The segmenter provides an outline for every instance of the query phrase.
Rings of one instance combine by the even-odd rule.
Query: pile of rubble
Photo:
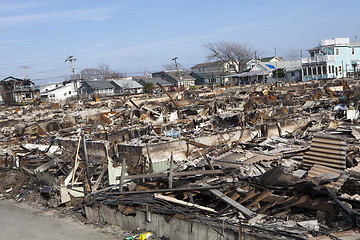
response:
[[[236,235],[252,236],[259,239],[269,238],[320,239],[344,239],[348,236],[358,236],[360,201],[360,167],[359,163],[360,129],[357,125],[359,114],[359,91],[356,81],[342,81],[314,82],[288,85],[269,85],[225,88],[168,93],[164,90],[167,95],[153,96],[143,95],[105,99],[98,102],[79,101],[60,103],[47,103],[36,106],[3,107],[0,112],[0,125],[1,143],[0,161],[1,171],[0,198],[10,197],[19,200],[36,201],[51,207],[69,207],[82,211],[93,220],[132,228],[117,217],[109,217],[111,211],[121,214],[123,219],[144,213],[144,221],[138,224],[141,230],[154,232],[158,237],[169,237],[164,229],[151,227],[156,215],[209,226],[219,236],[229,238],[229,231]]]

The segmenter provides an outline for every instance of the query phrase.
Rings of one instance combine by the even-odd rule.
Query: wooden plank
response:
[[[202,190],[215,189],[220,187],[218,186],[201,186],[199,187],[187,187],[183,188],[163,189],[157,189],[142,191],[138,191],[118,192],[114,192],[107,194],[110,195],[124,195],[141,194],[158,193],[162,192],[163,193],[167,193],[183,191],[185,192],[190,191],[198,191]],[[114,186],[108,187],[89,194],[90,195],[94,195],[111,190],[112,189],[120,187],[118,186],[120,185],[116,185]]]
[[[92,191],[96,191],[99,186],[104,175],[107,168],[106,166],[103,166],[102,170],[98,178],[93,186]]]
[[[71,182],[73,186],[75,175],[75,173],[78,166],[78,158],[80,146],[81,140],[81,135],[80,135],[78,140],[78,144],[75,157],[75,161],[73,170],[75,170],[72,173],[72,178]],[[65,185],[67,185],[66,182],[65,180]]]
[[[192,171],[174,172],[173,175],[174,177],[187,176],[206,175],[215,175],[222,174],[222,170],[201,170],[197,171]],[[168,173],[155,173],[153,174],[147,174],[135,175],[125,176],[125,179],[136,180],[134,179],[151,178],[163,178],[168,177]],[[117,177],[117,181],[118,180],[121,178]]]
[[[265,212],[269,209],[277,204],[278,202],[276,199],[275,201],[267,203],[267,204],[262,207],[258,209],[256,213],[259,214],[261,214]]]
[[[223,193],[216,189],[211,189],[208,191],[226,203],[237,209],[237,210],[241,212],[246,219],[249,219],[256,215],[255,214],[255,213],[245,207],[224,194]]]
[[[43,172],[47,170],[49,168],[55,165],[56,163],[55,159],[52,159],[50,160],[44,164],[40,166],[34,170],[35,174],[37,172]]]
[[[245,206],[248,208],[249,208],[254,205],[256,204],[263,199],[271,194],[272,194],[273,191],[266,190],[264,191],[255,198],[255,200]]]
[[[170,162],[170,167],[168,179],[169,188],[172,189],[173,185],[173,177],[174,173],[173,175],[174,167],[173,152],[174,151],[171,151]]]
[[[180,113],[179,107],[178,105],[173,98],[163,86],[159,83],[156,84],[167,94],[167,95],[173,103],[175,106],[177,110],[177,114],[179,119],[181,118]]]
[[[210,148],[210,146],[197,142],[193,141],[187,141],[187,143],[195,146],[200,148],[204,148],[205,149]]]
[[[293,206],[294,206],[307,202],[311,199],[308,195],[306,195],[302,196],[302,197],[289,202],[279,209],[289,208]]]
[[[248,192],[246,196],[239,201],[237,202],[241,204],[248,200],[252,198],[259,193],[256,193],[255,189],[252,189],[252,190]]]
[[[170,202],[178,204],[189,207],[193,207],[201,210],[213,213],[218,213],[214,209],[189,202],[184,201],[176,199],[176,198],[155,193],[154,196],[156,198],[164,200]]]
[[[125,158],[123,158],[122,165],[120,180],[120,184],[119,188],[122,193],[123,190],[123,186],[125,178],[126,168],[126,162]]]

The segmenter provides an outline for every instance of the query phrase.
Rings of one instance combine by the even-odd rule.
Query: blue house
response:
[[[318,79],[330,79],[348,77],[354,76],[359,74],[360,70],[360,42],[350,42],[350,38],[334,38],[330,39],[322,40],[318,46],[308,50],[309,54],[309,57],[301,59],[302,67],[303,81],[306,81]]]

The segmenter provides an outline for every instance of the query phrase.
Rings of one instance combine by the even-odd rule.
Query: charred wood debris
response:
[[[45,204],[50,207],[65,207],[82,212],[85,206],[97,206],[104,203],[127,215],[134,214],[135,210],[141,210],[235,230],[241,225],[242,231],[259,231],[276,236],[298,239],[340,239],[341,233],[358,234],[360,203],[360,167],[359,163],[360,129],[358,125],[360,89],[354,80],[341,80],[280,85],[265,85],[208,89],[170,93],[171,99],[166,94],[126,96],[103,98],[99,101],[75,101],[22,106],[1,107],[0,198],[14,198],[19,201],[31,201]]]

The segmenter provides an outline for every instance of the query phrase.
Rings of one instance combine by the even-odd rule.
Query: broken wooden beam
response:
[[[201,210],[213,213],[218,213],[214,209],[189,202],[184,201],[176,199],[176,198],[155,193],[154,196],[156,198],[164,200],[170,202],[178,204],[189,207],[193,207]]]
[[[164,189],[157,189],[141,191],[137,191],[119,192],[112,192],[108,195],[125,195],[140,194],[144,194],[165,192],[177,192],[186,191],[184,192],[191,191],[198,191],[203,190],[216,189],[220,187],[221,186],[200,186],[198,187],[186,187],[182,188]],[[119,185],[113,185],[115,186],[108,187],[89,194],[87,195],[96,195],[100,193],[108,191],[119,187]]]
[[[209,189],[210,194],[211,193],[226,203],[237,209],[237,210],[241,212],[246,219],[249,219],[255,216],[255,213],[245,207],[227,196],[223,193],[216,189]],[[208,186],[210,185],[204,184],[204,186]]]
[[[221,170],[199,170],[197,171],[192,171],[174,172],[173,175],[175,177],[187,176],[206,175],[218,175],[223,173],[223,171]],[[125,179],[128,180],[133,180],[145,178],[163,178],[168,177],[168,173],[155,173],[153,174],[147,174],[135,175],[125,176]],[[117,177],[116,180],[118,180],[121,178]]]
[[[177,104],[173,98],[163,86],[159,83],[156,84],[167,94],[167,95],[173,103],[175,106],[177,110],[177,114],[179,119],[180,119],[180,112],[178,104]]]

